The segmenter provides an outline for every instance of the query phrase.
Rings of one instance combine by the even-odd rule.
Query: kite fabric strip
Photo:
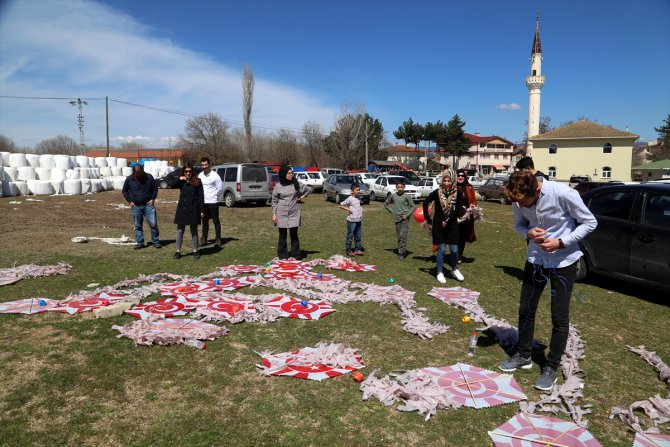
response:
[[[339,376],[366,367],[363,361],[355,349],[348,348],[341,344],[320,342],[314,347],[307,347],[297,350],[275,354],[269,351],[258,353],[262,358],[262,364],[255,365],[260,369],[261,375],[288,376],[298,378],[318,381]]]
[[[146,345],[150,345],[154,344],[163,345],[183,343],[187,339],[212,340],[224,335],[228,332],[227,328],[192,319],[175,319],[165,318],[161,315],[152,315],[146,319],[134,321],[122,326],[115,325],[111,328],[120,332],[117,337],[126,337],[131,339],[137,344]]]
[[[48,265],[42,266],[34,264],[23,265],[18,267],[13,267],[0,269],[0,286],[12,284],[24,278],[30,277],[49,276],[59,274],[63,275],[68,273],[71,270],[72,266],[64,262],[60,262],[56,265]]]
[[[536,447],[603,447],[585,428],[579,426],[575,423],[554,418],[519,412],[505,423],[494,430],[488,432],[493,442],[496,447],[516,447],[521,446]]]
[[[17,314],[35,314],[53,310],[57,307],[58,301],[45,298],[28,298],[13,301],[0,303],[0,313]]]
[[[634,440],[633,447],[670,447],[670,435],[666,435],[647,433],[637,433]]]

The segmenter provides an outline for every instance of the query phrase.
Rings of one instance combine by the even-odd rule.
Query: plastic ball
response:
[[[219,284],[220,286],[220,281],[219,279],[215,279],[214,281],[214,285],[218,286]]]
[[[353,373],[353,379],[357,382],[361,382],[364,380],[364,376],[361,372],[357,371]]]
[[[308,303],[308,301],[306,300],[301,300],[300,304],[302,305],[300,306],[307,307]]]
[[[47,304],[46,300],[42,299],[39,299],[38,301],[38,305],[41,306],[46,306]]]
[[[422,223],[425,222],[425,218],[422,205],[414,211],[414,218],[418,223]]]
[[[394,278],[390,278],[389,281],[390,284],[394,284],[395,283],[395,279]]]
[[[107,299],[102,299],[101,301],[104,306],[106,306],[110,304],[110,301]]]
[[[269,267],[270,265],[270,264],[268,261],[266,264],[265,262],[265,267]]]
[[[270,267],[266,267],[265,270],[266,272],[270,272],[271,270],[271,268]]]
[[[468,323],[472,320],[471,319],[468,315],[466,315],[461,318],[461,319],[463,323]]]
[[[317,273],[317,278],[319,278],[319,279],[323,277],[323,274],[321,273]]]

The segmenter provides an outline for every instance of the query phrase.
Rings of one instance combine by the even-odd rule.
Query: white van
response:
[[[270,199],[268,171],[265,165],[250,163],[228,163],[211,167],[221,178],[223,182],[223,194],[219,201],[224,203],[228,207],[233,207],[236,203],[247,202],[254,202],[261,206],[265,205]]]
[[[337,168],[323,168],[320,170],[323,175],[323,176],[326,180],[330,175],[335,174],[342,174],[345,172],[341,169]]]
[[[293,172],[295,177],[301,185],[306,185],[310,187],[313,191],[318,192],[323,191],[324,181],[324,177],[320,171],[301,171],[297,172]]]

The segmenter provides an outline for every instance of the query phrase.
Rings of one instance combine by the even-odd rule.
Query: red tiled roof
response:
[[[184,152],[182,149],[149,149],[145,148],[135,149],[126,149],[110,148],[110,157],[126,158],[130,160],[135,160],[139,158],[179,159],[183,156]],[[84,155],[91,157],[104,157],[108,155],[106,149],[95,149],[93,150],[86,150]]]
[[[474,144],[492,141],[497,139],[505,142],[511,145],[515,144],[514,143],[506,139],[496,135],[486,136],[475,135],[475,134],[464,133],[465,136]]]

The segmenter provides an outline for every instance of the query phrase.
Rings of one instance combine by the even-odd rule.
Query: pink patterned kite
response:
[[[330,304],[320,301],[301,300],[288,296],[281,295],[265,302],[265,306],[279,309],[282,317],[296,318],[301,319],[315,320],[336,311]],[[303,307],[303,301],[305,304]]]
[[[165,319],[158,315],[154,315],[146,320],[133,321],[123,326],[112,326],[112,329],[118,330],[121,334],[117,337],[127,337],[135,341],[136,344],[148,345],[157,344],[161,345],[181,343],[187,339],[212,340],[228,332],[227,328],[218,326],[192,319]]]
[[[479,408],[491,407],[523,400],[527,398],[513,376],[479,368],[465,364],[458,363],[452,366],[436,368],[424,368],[419,371],[436,379],[439,386],[457,403],[464,406]]]
[[[358,263],[350,260],[346,258],[342,258],[336,259],[330,258],[324,265],[329,269],[345,271],[350,272],[365,272],[376,271],[376,266],[374,265]]]
[[[649,433],[641,433],[637,432],[634,440],[633,447],[670,447],[670,435],[665,435]]]
[[[196,304],[197,310],[206,310],[208,315],[215,315],[224,319],[231,319],[238,313],[243,310],[251,313],[255,312],[255,307],[253,303],[249,301],[235,300],[228,298],[220,298],[222,299],[207,301],[201,301]]]
[[[13,301],[0,303],[0,313],[21,314],[35,314],[53,310],[57,305],[58,301],[45,298],[28,298]],[[39,305],[41,301],[43,305]]]
[[[514,417],[493,431],[488,432],[496,447],[602,447],[600,443],[584,428],[571,422],[549,417],[525,413],[517,413]]]
[[[225,266],[218,267],[219,271],[225,276],[235,276],[241,274],[259,273],[263,271],[263,267],[256,265],[229,265]]]
[[[237,278],[227,278],[205,281],[198,281],[166,284],[160,287],[161,295],[166,296],[185,297],[191,299],[197,299],[198,294],[202,292],[214,292],[231,291],[256,284],[256,282],[253,277],[246,276]]]
[[[461,305],[472,302],[477,302],[480,293],[466,288],[460,287],[441,288],[435,287],[427,294],[448,304]]]
[[[57,302],[57,304],[51,311],[73,314],[90,311],[113,304],[121,301],[125,296],[125,294],[104,292],[102,292],[80,299],[67,299]]]
[[[187,315],[190,312],[196,308],[197,301],[195,301],[183,298],[170,298],[167,299],[144,303],[135,306],[125,312],[128,314],[144,320],[148,319],[152,315],[162,315],[166,317],[171,317]]]
[[[297,350],[275,354],[270,352],[261,353],[262,365],[256,365],[261,369],[261,373],[265,375],[284,376],[320,381],[325,379],[332,378],[357,370],[365,366],[360,356],[352,349],[346,348],[340,344],[328,344],[320,343],[315,348],[307,347]]]

